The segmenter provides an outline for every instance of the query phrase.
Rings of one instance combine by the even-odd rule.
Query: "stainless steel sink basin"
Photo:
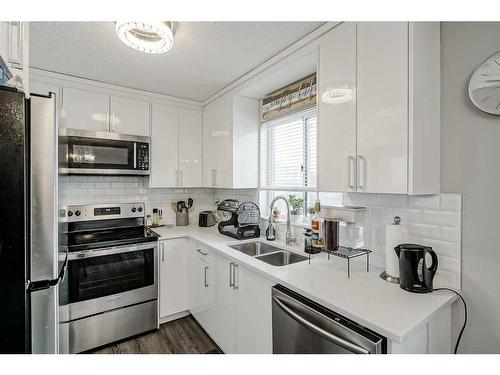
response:
[[[263,243],[259,242],[249,242],[247,243],[238,244],[230,246],[230,247],[252,257],[270,253],[271,253],[283,250],[280,248]]]
[[[274,266],[283,266],[303,261],[308,259],[307,257],[298,254],[283,250],[280,251],[263,255],[257,256],[255,258]]]

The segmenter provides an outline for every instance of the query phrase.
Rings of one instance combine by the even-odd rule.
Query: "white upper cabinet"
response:
[[[208,187],[233,188],[258,188],[258,151],[259,101],[254,99],[234,95],[226,93],[203,108],[203,186]]]
[[[179,108],[179,115],[179,186],[186,187],[202,187],[202,160],[203,156],[202,147],[202,111],[189,109]]]
[[[378,193],[407,193],[408,123],[408,23],[400,22],[363,22],[358,24],[357,69],[357,147],[358,191]]]
[[[104,94],[68,87],[64,87],[60,90],[62,91],[61,114],[59,118],[59,127],[97,131],[108,131],[109,127],[109,96]]]
[[[178,132],[179,126],[179,112],[177,107],[158,104],[152,104],[151,142],[151,164],[150,187],[176,187],[179,183],[179,173],[178,160],[179,150],[178,143],[179,136]]]
[[[151,164],[150,187],[202,187],[202,115],[200,110],[180,108],[168,105],[152,104],[151,142]]]
[[[123,134],[129,134],[143,136],[150,136],[150,127],[149,123],[150,119],[150,104],[147,102],[119,97],[111,96],[110,105],[110,131]]]
[[[352,23],[343,23],[325,36],[320,40],[319,55],[319,72],[318,77],[319,87],[318,104],[319,110],[318,133],[318,148],[320,155],[318,159],[318,183],[320,191],[334,191],[343,192],[356,191],[356,52],[356,25]]]
[[[29,86],[29,23],[17,21],[5,21],[0,23],[0,64],[4,70],[8,71],[15,78],[8,84],[15,86],[29,94],[30,91]]]
[[[319,66],[319,153],[318,157],[319,185],[321,191],[352,191],[372,193],[417,194],[435,194],[440,192],[439,176],[440,134],[440,34],[439,23],[429,22],[363,22],[359,23],[343,23],[320,39]],[[323,96],[331,88],[349,89],[352,84],[352,97],[349,101],[345,96],[349,91],[337,91],[335,104],[325,103]]]

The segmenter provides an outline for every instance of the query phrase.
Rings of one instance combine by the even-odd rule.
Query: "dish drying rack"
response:
[[[362,256],[366,256],[366,271],[369,272],[369,265],[370,267],[369,258],[370,254],[372,251],[368,249],[364,248],[355,248],[343,246],[337,246],[335,250],[328,250],[323,248],[322,251],[328,254],[328,260],[330,260],[332,255],[342,258],[347,260],[347,275],[349,279],[351,275],[350,267],[351,265],[351,259],[356,258]]]

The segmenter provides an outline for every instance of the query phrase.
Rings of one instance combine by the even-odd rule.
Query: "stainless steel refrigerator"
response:
[[[64,276],[66,260],[65,248],[59,243],[58,232],[57,141],[56,101],[54,93],[47,97],[36,96],[26,99],[24,93],[5,87],[0,87],[0,286],[0,353],[58,353],[58,284]]]

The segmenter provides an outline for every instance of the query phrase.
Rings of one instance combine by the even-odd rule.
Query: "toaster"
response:
[[[202,227],[210,227],[215,225],[216,223],[215,217],[212,211],[201,211],[199,215],[199,226]]]

